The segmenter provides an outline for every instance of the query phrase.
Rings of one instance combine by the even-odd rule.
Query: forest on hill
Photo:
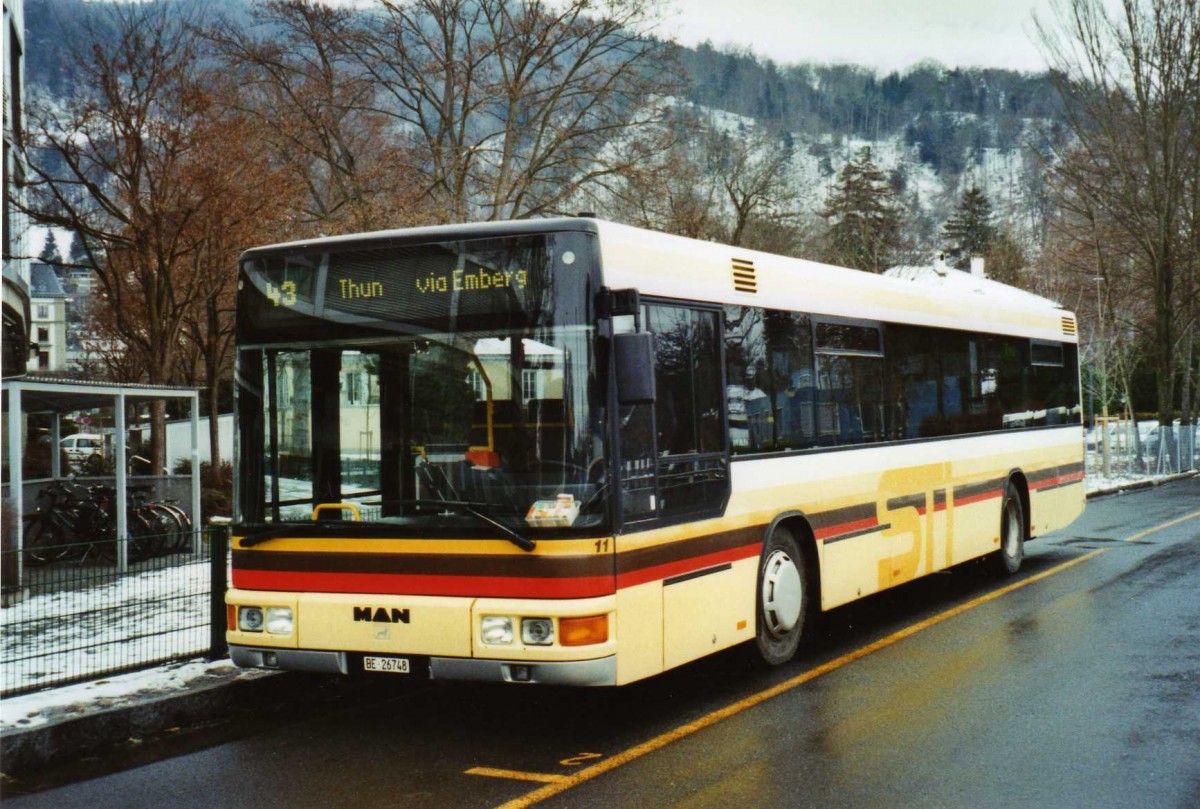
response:
[[[829,137],[874,142],[897,138],[916,150],[918,159],[943,176],[952,188],[971,163],[982,165],[986,149],[1010,152],[1032,147],[1046,152],[1065,137],[1061,101],[1051,76],[998,69],[949,69],[932,60],[884,76],[864,65],[782,64],[758,56],[749,48],[721,47],[704,42],[696,47],[674,46],[674,56],[683,73],[685,98],[700,107],[740,115],[788,138],[816,142]],[[83,0],[26,0],[28,77],[31,87],[56,97],[72,96],[78,76],[74,62],[93,40],[110,40],[117,35],[105,4]],[[206,18],[230,20],[234,25],[250,25],[252,0],[206,0]],[[157,0],[169,8],[185,8],[180,0]]]
[[[755,56],[749,49],[715,48],[707,42],[695,48],[680,48],[679,59],[690,81],[689,99],[700,105],[748,116],[778,130],[815,137],[831,135],[876,141],[895,135],[919,149],[920,159],[940,172],[957,175],[986,149],[1014,150],[1030,145],[1026,138],[1030,119],[1046,123],[1038,138],[1063,138],[1062,103],[1051,76],[996,69],[949,69],[931,60],[917,65],[902,73],[893,72],[881,77],[877,71],[859,65],[781,64]]]

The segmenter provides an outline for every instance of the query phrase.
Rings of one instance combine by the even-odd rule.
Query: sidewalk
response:
[[[311,678],[284,673],[238,669],[228,661],[191,661],[0,700],[0,768],[4,779],[15,779],[55,763],[107,750],[125,744],[138,744],[142,738],[231,713],[235,709],[279,698],[292,687],[311,688]],[[1196,475],[1195,471],[1148,480],[1118,482],[1087,492],[1088,499],[1154,486]]]

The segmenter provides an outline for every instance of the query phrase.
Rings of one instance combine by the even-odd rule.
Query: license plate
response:
[[[363,661],[364,671],[406,674],[410,674],[410,662],[408,658],[390,657],[364,656]]]

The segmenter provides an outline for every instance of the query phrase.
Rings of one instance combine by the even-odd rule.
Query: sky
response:
[[[749,45],[755,53],[783,64],[806,61],[826,63],[856,63],[878,68],[881,72],[902,71],[924,60],[934,60],[948,67],[995,67],[1027,71],[1043,71],[1047,67],[1035,43],[1034,10],[1044,20],[1052,19],[1052,0],[666,0],[668,7],[664,30],[686,46],[709,40],[715,45]]]

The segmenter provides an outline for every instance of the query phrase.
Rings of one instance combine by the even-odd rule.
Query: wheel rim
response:
[[[801,615],[803,587],[801,576],[795,563],[788,554],[780,550],[776,550],[768,558],[765,564],[761,596],[764,625],[770,635],[777,639],[783,638],[797,626]]]

